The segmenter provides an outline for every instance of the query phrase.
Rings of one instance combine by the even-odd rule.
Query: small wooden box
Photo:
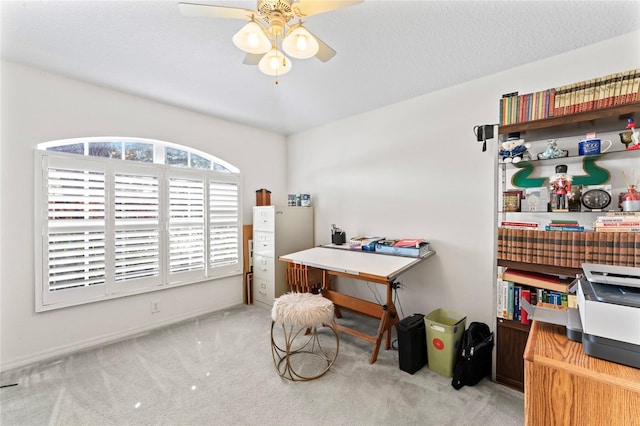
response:
[[[271,191],[270,191],[266,189],[262,188],[258,190],[256,190],[256,206],[267,206],[271,205]]]

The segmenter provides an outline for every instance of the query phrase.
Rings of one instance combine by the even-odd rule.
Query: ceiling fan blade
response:
[[[317,58],[322,62],[326,62],[333,58],[336,54],[336,51],[316,36],[310,32],[308,33],[315,38],[319,45],[319,49],[315,56]]]
[[[257,54],[247,53],[243,61],[243,64],[248,65],[257,65],[264,55],[265,54]]]
[[[222,6],[208,5],[189,3],[179,3],[179,9],[184,16],[218,18],[229,18],[236,19],[251,20],[253,16],[257,16],[257,12],[249,9],[226,7]]]
[[[300,18],[315,15],[358,4],[363,2],[363,0],[350,1],[336,0],[299,0],[292,4],[292,9],[296,16]]]

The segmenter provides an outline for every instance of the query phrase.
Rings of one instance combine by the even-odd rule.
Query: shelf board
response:
[[[579,160],[590,159],[594,159],[594,161],[607,160],[619,160],[627,158],[640,159],[640,149],[629,150],[625,150],[623,145],[620,143],[620,147],[621,149],[598,154],[584,155],[572,155],[565,157],[561,157],[546,159],[538,159],[524,160],[516,164],[499,162],[497,166],[506,169],[522,169],[517,166],[526,163],[530,163],[534,168],[543,165],[555,165],[570,162],[575,162]]]
[[[514,320],[510,320],[500,317],[496,317],[497,319],[497,325],[521,331],[525,332],[529,332],[530,328],[530,324],[523,324],[518,320],[519,321]]]
[[[556,275],[560,275],[574,277],[578,274],[582,274],[583,270],[580,268],[572,268],[530,263],[501,260],[497,261],[498,266],[510,268],[519,270],[549,274]]]
[[[625,121],[634,114],[640,114],[640,102],[625,104],[567,115],[525,122],[499,126],[498,134],[506,134],[516,132],[522,132],[546,129],[559,126],[569,126],[574,125],[577,127],[581,124],[598,122],[598,124],[610,122],[613,123]]]

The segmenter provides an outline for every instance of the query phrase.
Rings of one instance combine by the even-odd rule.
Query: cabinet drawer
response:
[[[254,238],[253,245],[254,255],[267,255],[273,257],[274,253],[274,235],[272,232],[258,231],[254,231]]]
[[[255,277],[273,280],[274,274],[274,261],[273,257],[269,257],[261,255],[254,255],[254,259],[253,272]]]
[[[274,294],[275,290],[273,282],[263,279],[258,278],[254,275],[254,289],[253,287],[254,295],[254,300],[270,305],[272,305],[274,300]]]
[[[254,230],[274,230],[274,215],[275,209],[272,207],[268,208],[257,208],[254,210],[253,225]]]

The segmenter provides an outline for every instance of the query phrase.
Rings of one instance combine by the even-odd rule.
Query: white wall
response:
[[[496,139],[488,142],[490,151],[483,154],[472,132],[473,125],[497,123],[499,96],[516,90],[527,93],[616,72],[640,67],[640,31],[615,39],[307,131],[288,138],[165,105],[10,63],[2,62],[2,122],[0,152],[0,337],[0,368],[7,369],[176,320],[242,302],[240,277],[39,314],[34,313],[33,210],[33,148],[42,141],[85,136],[135,136],[166,140],[211,153],[240,168],[244,178],[244,222],[250,223],[256,188],[272,189],[272,204],[286,203],[286,192],[311,193],[315,211],[315,242],[327,243],[332,222],[346,229],[349,236],[378,234],[389,238],[423,236],[431,241],[438,254],[402,276],[399,307],[405,315],[444,307],[465,313],[470,321],[493,323],[494,160]],[[150,315],[150,299],[160,299],[161,313]],[[370,290],[360,284],[358,294],[371,300]]]
[[[33,150],[39,142],[86,136],[131,136],[164,140],[180,144],[210,153],[240,168],[243,178],[243,221],[249,225],[252,220],[251,212],[255,202],[255,190],[262,187],[270,189],[274,200],[286,203],[285,180],[285,138],[281,135],[252,128],[99,87],[16,64],[2,62],[1,192],[0,221],[1,240],[0,299],[0,366],[3,370],[192,316],[242,303],[242,276],[179,288],[36,314],[34,308],[34,256],[33,197],[34,177]],[[151,300],[160,300],[161,312],[152,315],[150,311]],[[264,173],[264,164],[269,164],[269,173]]]
[[[488,151],[483,153],[472,131],[474,125],[498,123],[499,100],[502,94],[517,91],[527,93],[640,67],[640,31],[621,37],[400,103],[294,135],[287,140],[287,192],[309,192],[316,209],[315,223],[316,243],[330,243],[330,224],[346,229],[347,236],[374,235],[390,238],[426,237],[438,253],[399,278],[405,287],[399,291],[400,304],[405,315],[417,312],[426,314],[441,306],[467,315],[467,324],[473,320],[494,324],[492,289],[494,282],[494,159],[496,155],[496,138],[488,142]],[[371,290],[359,282],[348,283],[343,278],[338,284],[342,289],[371,300]]]

